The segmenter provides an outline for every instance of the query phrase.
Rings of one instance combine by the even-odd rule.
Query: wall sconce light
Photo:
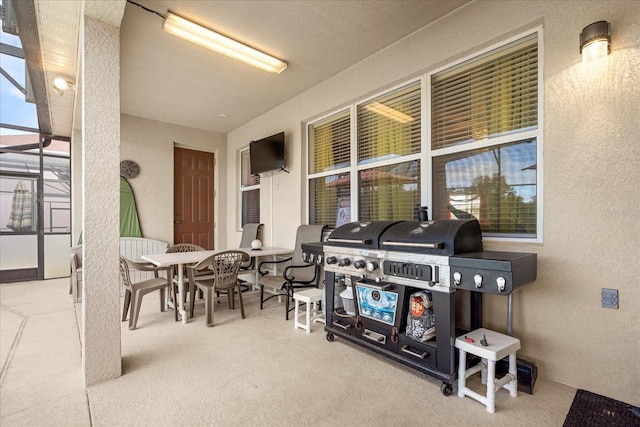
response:
[[[179,16],[171,12],[168,12],[162,27],[164,31],[182,38],[186,40],[230,57],[271,73],[278,74],[287,68],[287,63],[218,33]]]
[[[606,21],[599,21],[586,26],[580,34],[580,53],[582,54],[583,62],[606,57],[610,50],[611,31],[610,24]]]
[[[59,77],[54,79],[53,86],[54,91],[60,96],[62,96],[67,89],[72,88],[70,89],[75,89],[75,85],[71,82],[64,79],[64,78]]]

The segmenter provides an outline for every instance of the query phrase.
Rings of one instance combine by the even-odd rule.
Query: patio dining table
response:
[[[178,289],[179,293],[178,300],[178,311],[181,317],[182,324],[187,324],[188,318],[184,304],[185,287],[184,272],[184,266],[197,263],[215,254],[225,250],[208,250],[204,251],[184,252],[152,254],[142,255],[141,258],[159,267],[164,267],[177,266],[178,278]],[[235,248],[232,250],[239,250],[245,252],[252,257],[263,257],[287,254],[293,253],[292,249],[276,247],[263,247],[257,251],[251,248]]]

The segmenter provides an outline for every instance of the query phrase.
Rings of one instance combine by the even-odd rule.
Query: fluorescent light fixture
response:
[[[61,77],[58,77],[54,79],[53,86],[54,91],[60,96],[62,96],[67,89],[71,88],[71,89],[75,88],[75,86],[72,82],[68,81]]]
[[[580,51],[584,62],[606,57],[610,51],[610,40],[611,36],[610,29],[610,24],[606,21],[599,21],[585,27],[580,34]]]
[[[271,73],[278,74],[287,68],[287,63],[227,37],[193,22],[172,13],[168,12],[163,24],[163,30],[186,40],[230,57]]]
[[[376,101],[364,106],[365,109],[404,124],[409,123],[415,120],[414,118],[395,109],[387,106]]]

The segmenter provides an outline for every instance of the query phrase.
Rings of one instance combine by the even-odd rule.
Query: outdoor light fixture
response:
[[[606,21],[599,21],[586,26],[580,34],[580,53],[582,54],[583,62],[606,57],[610,50],[610,38],[611,40],[610,24]]]
[[[67,89],[71,88],[75,88],[75,85],[61,77],[58,77],[54,79],[53,86],[54,91],[60,96],[62,96]]]
[[[214,31],[172,13],[168,11],[163,24],[163,30],[167,32],[199,45],[230,57],[271,73],[278,74],[287,68],[287,63],[220,34]]]

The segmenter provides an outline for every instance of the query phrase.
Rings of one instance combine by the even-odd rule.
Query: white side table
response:
[[[323,290],[316,288],[311,288],[293,293],[293,297],[295,302],[294,309],[294,329],[300,328],[305,330],[309,334],[311,327],[311,322],[316,319],[323,317],[323,313],[319,309],[319,302],[322,300]],[[306,323],[301,323],[299,320],[299,303],[306,303]]]
[[[468,396],[482,403],[487,407],[487,412],[495,413],[495,390],[503,387],[509,391],[512,397],[517,397],[517,377],[516,352],[521,348],[519,340],[511,336],[502,334],[491,330],[481,328],[456,338],[455,347],[459,349],[458,397]],[[482,383],[487,385],[486,397],[466,387],[466,379],[481,370]],[[500,379],[495,379],[495,366],[497,361],[502,359],[509,355],[509,366],[508,373]],[[483,359],[479,364],[468,369],[466,367],[467,353],[473,354]],[[487,346],[482,346],[481,341],[486,337]]]

